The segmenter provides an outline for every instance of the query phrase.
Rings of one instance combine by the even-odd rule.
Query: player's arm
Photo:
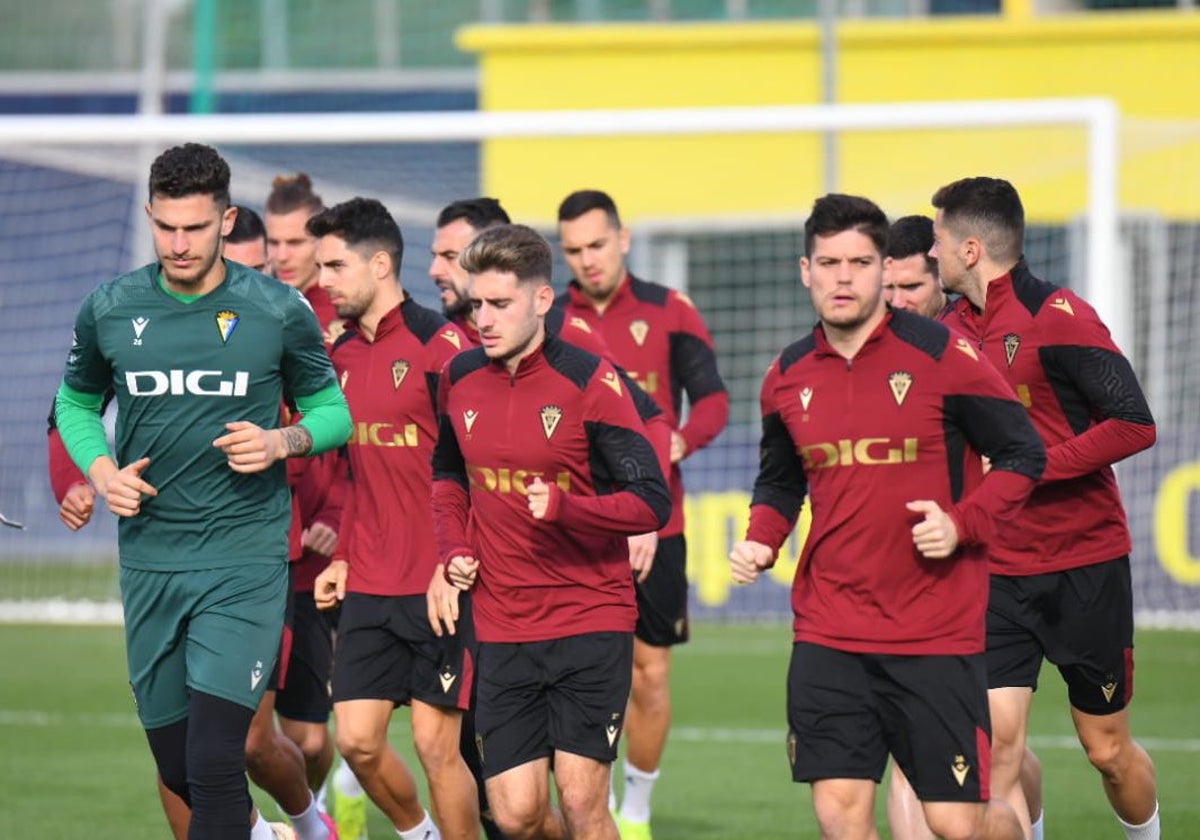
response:
[[[94,511],[95,491],[68,453],[58,430],[54,415],[53,403],[48,419],[47,449],[50,484],[56,500],[59,504],[59,518],[70,530],[78,530],[89,522]]]
[[[584,533],[637,535],[662,528],[670,517],[671,499],[658,458],[646,435],[644,425],[638,416],[629,388],[622,384],[612,365],[601,361],[587,386],[584,395],[584,424],[591,454],[592,480],[596,495],[584,495],[565,492],[555,484],[539,484],[545,491],[545,508],[538,517],[538,509],[532,507],[541,491],[530,495],[531,507],[537,517]]]
[[[762,434],[760,444],[760,464],[751,499],[750,519],[746,534],[746,541],[765,546],[770,550],[770,561],[766,567],[772,564],[778,552],[795,528],[808,489],[806,472],[791,433],[778,409],[773,396],[779,376],[779,360],[775,360],[768,370],[761,389]]]
[[[945,423],[948,433],[968,442],[973,450],[989,459],[990,467],[980,484],[963,496],[963,463],[950,463],[952,504],[946,512],[955,526],[955,544],[987,542],[997,525],[1010,522],[1017,516],[1041,476],[1046,464],[1045,448],[1028,414],[999,374],[987,361],[954,353],[945,357],[942,364],[954,366],[948,374],[956,377],[955,384],[944,398]],[[950,546],[946,554],[926,554],[932,557],[949,555],[956,546]]]
[[[1087,303],[1072,295],[1068,297],[1073,315],[1054,308],[1044,316],[1055,320],[1051,334],[1062,337],[1062,343],[1041,347],[1039,357],[1045,372],[1075,433],[1074,437],[1048,448],[1044,481],[1062,480],[1086,475],[1109,466],[1153,445],[1156,439],[1156,428],[1152,414],[1129,361],[1113,343],[1107,329]]]
[[[688,397],[689,407],[687,423],[680,429],[670,459],[675,463],[693,452],[708,445],[727,425],[729,417],[729,396],[725,385],[719,373],[714,344],[705,322],[689,300],[676,296],[671,303],[680,311],[679,327],[669,335],[669,350],[672,382],[678,382]]]
[[[467,532],[470,503],[469,488],[465,462],[452,422],[447,410],[451,387],[450,364],[442,372],[438,390],[438,438],[432,458],[432,505],[434,534],[439,555],[446,569],[446,579],[460,589],[470,588],[474,581],[474,571],[477,567]]]

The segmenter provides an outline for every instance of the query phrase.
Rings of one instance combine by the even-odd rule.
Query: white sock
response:
[[[1155,809],[1150,819],[1140,825],[1131,825],[1127,823],[1118,816],[1117,818],[1123,829],[1128,840],[1160,840],[1160,821],[1158,803],[1156,802]]]
[[[660,770],[648,773],[634,766],[626,759],[624,763],[624,791],[620,814],[623,819],[633,822],[649,822],[651,813],[650,800],[654,785],[660,774]]]
[[[329,831],[327,825],[321,820],[315,797],[310,799],[309,806],[300,814],[296,815],[286,814],[299,840],[329,840]]]
[[[328,782],[321,786],[319,790],[313,792],[318,811],[327,812],[327,798]]]
[[[617,798],[615,788],[615,774],[610,766],[608,797],[608,810],[614,814],[617,810]]]
[[[1044,808],[1036,820],[1032,824],[1032,840],[1044,840]]]
[[[343,760],[334,772],[333,782],[342,796],[355,797],[363,795],[364,791],[350,766]]]
[[[252,824],[250,832],[250,840],[275,840],[275,836],[273,831],[266,819],[262,816],[261,812],[256,812],[256,821]]]
[[[423,821],[413,828],[403,831],[396,830],[401,840],[441,840],[441,836],[439,831],[426,810]]]

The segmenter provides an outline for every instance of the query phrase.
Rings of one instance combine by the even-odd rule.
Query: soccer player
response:
[[[479,644],[477,734],[492,811],[499,827],[509,838],[617,838],[617,830],[606,804],[610,766],[615,757],[630,684],[636,605],[625,537],[660,528],[669,517],[670,499],[659,463],[626,386],[612,364],[546,333],[543,320],[553,303],[550,246],[534,230],[515,224],[483,230],[459,258],[471,277],[471,300],[483,346],[455,357],[442,377],[439,399],[440,431],[434,457],[434,526],[449,581],[463,590],[475,585],[473,611]],[[552,761],[561,810],[552,807],[547,783]],[[438,612],[442,621],[452,616],[449,599]]]
[[[932,220],[926,216],[912,215],[898,219],[889,227],[886,251],[883,264],[883,292],[885,302],[896,309],[902,309],[936,320],[947,305],[947,298],[938,276],[936,260],[928,255],[933,243]]]
[[[814,516],[793,587],[795,641],[788,676],[788,747],[794,781],[810,782],[818,822],[825,837],[874,837],[874,794],[890,752],[912,781],[930,827],[942,838],[1021,839],[1020,822],[1004,801],[988,801],[988,719],[983,649],[987,585],[986,540],[1017,513],[1044,467],[1045,452],[1029,419],[1000,376],[963,337],[934,322],[884,306],[881,270],[888,222],[880,208],[865,198],[833,194],[818,199],[805,226],[805,254],[799,265],[820,322],[811,335],[787,347],[769,368],[762,387],[763,436],[746,540],[735,544],[730,555],[734,581],[750,584],[770,565],[794,526],[804,497],[809,495]],[[990,457],[993,468],[984,478],[981,455]]]
[[[702,317],[685,295],[630,275],[624,261],[630,245],[630,231],[622,225],[615,203],[606,193],[588,189],[567,195],[558,208],[558,228],[562,252],[575,278],[560,300],[569,315],[581,317],[603,336],[618,362],[660,406],[672,427],[669,480],[673,502],[672,517],[655,541],[630,549],[654,553],[649,577],[637,584],[638,610],[632,689],[626,725],[625,785],[618,820],[624,840],[650,840],[651,793],[658,776],[671,720],[670,647],[688,640],[686,557],[683,510],[684,489],[679,465],[687,456],[709,444],[726,425],[729,413],[729,397],[718,371],[712,339]],[[679,426],[685,392],[689,403],[688,423]]]
[[[315,258],[316,243],[305,227],[309,219],[324,209],[323,200],[313,190],[312,180],[305,172],[292,175],[278,175],[273,182],[273,188],[266,201],[265,214],[269,263],[275,278],[300,290],[312,306],[323,329],[326,344],[331,347],[344,328],[330,300],[328,293],[317,281],[318,270]]]
[[[310,788],[322,792],[334,758],[335,747],[327,726],[331,706],[327,690],[332,658],[332,617],[316,610],[313,591],[315,577],[326,567],[337,538],[336,528],[329,521],[329,508],[337,509],[336,460],[332,453],[291,472],[297,502],[302,552],[293,565],[292,644],[298,664],[290,684],[284,681],[278,710],[282,729],[304,752]],[[324,209],[322,198],[314,192],[311,178],[304,173],[277,176],[264,205],[269,263],[277,279],[298,289],[310,303],[322,328],[327,349],[331,348],[344,327],[325,289],[317,282],[316,241],[306,229],[307,220]],[[345,840],[357,840],[357,834],[365,830],[366,812],[365,797],[358,788],[352,773],[341,765],[332,785],[334,813]]]
[[[1133,620],[1129,557],[1131,539],[1112,464],[1151,446],[1157,437],[1153,418],[1131,367],[1090,305],[1070,291],[1033,276],[1022,258],[1025,212],[1015,187],[1000,178],[976,177],[950,183],[935,192],[935,255],[944,287],[962,295],[947,320],[979,346],[1021,398],[1048,450],[1047,468],[1016,528],[998,530],[991,547],[992,580],[988,614],[988,653],[991,713],[994,729],[994,794],[1020,804],[1019,766],[1024,753],[1028,715],[1043,657],[1056,665],[1067,684],[1072,720],[1089,760],[1100,773],[1105,792],[1128,838],[1155,840],[1160,834],[1154,763],[1132,736],[1128,711],[1133,692]]]
[[[456,201],[446,206],[438,215],[429,274],[441,292],[444,313],[462,329],[473,346],[481,344],[469,298],[470,277],[458,258],[479,232],[495,225],[510,223],[510,217],[495,198],[479,197]],[[544,322],[546,332],[616,364],[605,340],[577,315],[568,316],[560,305],[547,312]],[[631,391],[665,473],[670,469],[669,458],[672,428],[661,408],[641,389]],[[479,786],[482,825],[489,840],[502,838],[491,819],[474,736],[474,708],[467,710],[463,722],[463,752]],[[630,565],[638,579],[644,581],[652,567],[657,534],[630,536]],[[448,595],[443,566],[439,564],[431,580],[427,594],[432,625],[439,634],[443,628],[436,618],[436,603]],[[621,376],[627,378],[623,370],[617,369]]]
[[[929,255],[933,247],[933,220],[926,216],[912,215],[898,219],[889,227],[883,275],[884,299],[890,306],[937,320],[948,312],[948,300],[938,275],[937,260]],[[920,803],[901,769],[893,765],[887,796],[887,812],[893,840],[934,840],[934,836],[926,824]],[[1021,782],[1033,824],[1033,840],[1041,840],[1041,764],[1031,750],[1027,749],[1022,761]]]
[[[255,211],[243,205],[235,205],[237,211],[234,224],[224,242],[223,255],[226,259],[241,263],[254,270],[265,274],[269,274],[266,228],[261,218]]]
[[[307,785],[304,758],[297,745],[276,729],[274,720],[279,674],[284,671],[292,648],[290,641],[281,648],[281,654],[250,725],[246,743],[247,772],[253,782],[270,794],[291,822],[299,840],[327,840],[338,836],[322,807],[313,807],[315,799]],[[60,519],[73,531],[87,524],[94,511],[94,490],[67,453],[57,429],[52,409],[49,421],[48,447],[51,485],[60,506]],[[223,243],[222,256],[261,272],[266,262],[266,235],[261,219],[247,207],[234,205],[238,212],[232,230]],[[177,837],[186,837],[191,812],[182,799],[163,784],[159,778],[159,793],[168,821]],[[295,465],[303,470],[318,460],[306,458],[288,460],[289,480]],[[290,640],[290,628],[285,628],[284,640]],[[327,677],[319,682],[323,696]],[[111,398],[111,391],[106,394],[104,405]],[[293,544],[293,556],[299,555]]]
[[[55,413],[66,449],[119,520],[120,572],[131,686],[162,781],[192,808],[189,838],[248,837],[251,807],[245,778],[245,736],[278,652],[286,594],[287,533],[290,502],[282,460],[336,447],[350,435],[350,419],[310,309],[297,294],[240,265],[221,260],[221,241],[233,225],[228,165],[212,148],[191,143],[164,151],[151,165],[147,211],[159,260],[98,287],[81,305]],[[118,401],[116,458],[109,453],[98,411],[109,388]],[[302,425],[279,427],[279,405],[286,389],[306,413]]]
[[[320,282],[349,326],[332,353],[356,425],[348,449],[352,480],[348,507],[355,515],[344,526],[344,544],[317,580],[316,596],[321,607],[341,603],[333,692],[339,750],[366,791],[406,840],[439,836],[419,800],[413,777],[386,737],[394,707],[411,703],[413,739],[428,781],[442,837],[463,839],[478,837],[477,789],[459,748],[461,715],[470,695],[474,667],[467,653],[468,635],[436,637],[427,620],[425,591],[438,558],[430,525],[431,457],[438,430],[435,402],[439,375],[446,363],[467,344],[462,332],[437,313],[421,307],[406,296],[398,276],[403,250],[401,230],[381,202],[358,197],[310,218],[306,228],[315,239]]]
[[[473,345],[478,346],[479,342],[469,298],[469,276],[459,263],[459,256],[480,231],[492,226],[511,223],[511,219],[498,200],[488,197],[477,197],[453,202],[443,208],[437,217],[434,238],[431,248],[432,258],[428,273],[439,290],[445,316],[466,332]]]

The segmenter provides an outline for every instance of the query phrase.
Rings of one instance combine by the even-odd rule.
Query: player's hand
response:
[[[65,495],[59,509],[60,520],[72,531],[77,531],[89,522],[94,512],[95,496],[95,491],[89,484],[81,482],[72,486]]]
[[[733,580],[739,584],[750,584],[756,581],[761,571],[771,567],[775,554],[767,545],[753,541],[739,541],[732,546],[729,556]]]
[[[631,568],[634,572],[636,581],[641,584],[646,580],[651,571],[658,543],[658,535],[656,531],[645,534],[628,537],[629,559]]]
[[[301,544],[303,548],[325,556],[331,556],[336,548],[338,537],[337,531],[324,523],[315,522],[302,532]]]
[[[227,457],[229,467],[237,473],[256,473],[267,469],[278,460],[287,457],[282,430],[278,429],[264,429],[248,421],[234,421],[224,425],[229,433],[220,437],[213,441],[213,446],[220,448]]]
[[[441,637],[445,631],[453,636],[456,632],[455,622],[459,619],[459,589],[449,583],[445,578],[445,566],[439,563],[426,591],[427,611],[429,621],[435,635]]]
[[[981,456],[982,464],[982,471],[985,476],[991,469],[991,463],[990,459],[986,456]]]
[[[673,464],[678,463],[684,459],[688,453],[688,449],[686,441],[680,432],[676,430],[672,430],[671,436],[670,453],[670,462]]]
[[[527,488],[527,496],[528,506],[534,518],[540,520],[544,519],[549,506],[550,488],[540,477],[535,477]]]
[[[138,515],[143,497],[156,497],[158,490],[141,478],[141,474],[150,463],[149,457],[144,457],[110,474],[102,485],[97,488],[111,511],[118,516],[129,517]]]
[[[931,559],[943,559],[949,557],[956,550],[959,540],[958,532],[953,520],[934,500],[917,500],[906,503],[907,510],[924,515],[923,520],[912,527],[913,542],[919,552],[925,557]]]
[[[479,564],[473,556],[459,555],[452,557],[446,569],[446,575],[450,583],[459,590],[469,590],[476,580]]]
[[[326,610],[335,607],[343,601],[345,597],[348,574],[348,562],[343,560],[334,560],[316,577],[314,584],[314,599],[319,610]]]

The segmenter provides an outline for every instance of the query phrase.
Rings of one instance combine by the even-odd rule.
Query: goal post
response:
[[[489,192],[490,176],[481,160],[491,144],[578,138],[608,138],[635,165],[641,138],[687,144],[702,136],[805,138],[832,131],[848,142],[861,135],[937,138],[944,133],[1072,129],[1070,152],[1054,163],[1079,169],[1085,188],[1066,219],[1034,224],[1027,242],[1031,263],[1056,282],[1074,285],[1092,302],[1140,369],[1156,372],[1157,389],[1180,410],[1160,426],[1161,442],[1154,455],[1135,459],[1121,474],[1135,536],[1136,575],[1140,612],[1163,624],[1194,624],[1200,608],[1200,564],[1188,539],[1200,531],[1190,499],[1200,488],[1193,396],[1200,396],[1200,374],[1169,360],[1172,348],[1200,338],[1200,314],[1174,313],[1146,290],[1164,288],[1165,276],[1141,289],[1129,271],[1130,250],[1158,254],[1178,274],[1188,263],[1159,253],[1165,240],[1182,253],[1200,252],[1193,232],[1200,219],[1172,225],[1143,216],[1133,225],[1117,212],[1121,119],[1113,102],[1101,99],[605,111],[0,117],[0,330],[20,340],[0,347],[0,369],[12,371],[10,397],[0,408],[0,510],[30,527],[0,535],[0,620],[109,620],[118,615],[113,518],[102,508],[84,532],[69,534],[58,521],[45,475],[45,417],[61,374],[75,309],[91,287],[133,267],[137,243],[150,240],[138,210],[145,199],[145,152],[192,140],[216,145],[232,165],[234,200],[260,209],[275,173],[307,171],[327,205],[361,194],[380,198],[398,219],[407,242],[402,277],[406,291],[427,305],[438,306],[426,272],[433,222],[440,207],[452,200]],[[786,579],[794,564],[794,543],[768,582],[738,590],[728,582],[727,546],[742,527],[757,461],[757,386],[771,356],[813,322],[795,276],[804,220],[815,194],[800,192],[785,213],[679,213],[628,218],[635,233],[631,264],[655,279],[687,290],[711,325],[732,401],[731,428],[688,462],[689,560],[697,617],[780,617],[788,613]],[[920,204],[941,184],[972,172],[926,160],[940,179],[921,186]],[[1021,187],[1039,174],[1008,163],[997,168]],[[915,210],[885,194],[879,202],[891,217]],[[1169,315],[1173,331],[1155,335],[1156,320]],[[548,209],[564,195],[555,185],[543,198]],[[1200,194],[1200,176],[1186,184]],[[556,285],[567,275],[556,265]]]

